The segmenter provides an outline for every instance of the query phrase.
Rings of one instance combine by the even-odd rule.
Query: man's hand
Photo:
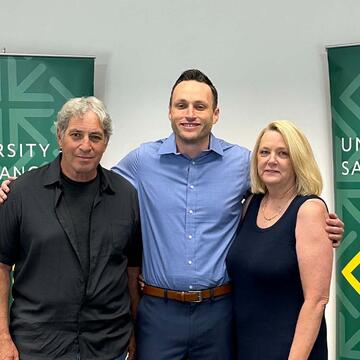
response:
[[[19,354],[17,350],[15,345],[9,335],[5,337],[0,339],[0,360],[19,360]]]
[[[333,247],[335,248],[339,247],[343,238],[344,230],[344,224],[338,217],[335,213],[329,213],[329,217],[326,220],[326,232],[327,230],[329,240],[333,242]]]
[[[7,193],[11,192],[10,191],[9,185],[11,182],[12,181],[16,179],[16,177],[9,177],[8,179],[2,182],[0,189],[0,204],[4,203],[5,200],[6,202],[7,197]]]
[[[138,283],[141,291],[143,291],[145,285],[145,281],[143,275],[141,274],[139,274],[138,279]]]
[[[134,333],[133,333],[130,338],[128,348],[128,355],[127,360],[136,360],[136,344],[135,337]]]

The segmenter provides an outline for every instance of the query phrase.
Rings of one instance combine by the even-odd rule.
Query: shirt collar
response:
[[[171,154],[180,155],[180,154],[177,150],[176,144],[175,135],[173,132],[168,138],[164,139],[158,151],[158,155]],[[211,133],[210,138],[210,142],[209,149],[205,151],[213,151],[218,154],[218,155],[223,156],[224,153],[220,140],[217,138]]]
[[[60,163],[62,154],[60,153],[55,160],[49,163],[48,167],[43,184],[45,186],[49,186],[54,185],[61,186],[62,181],[61,176],[61,170]],[[108,175],[103,169],[99,163],[97,170],[100,176],[100,192],[108,191],[114,193],[113,187],[111,185],[111,181],[108,176]]]

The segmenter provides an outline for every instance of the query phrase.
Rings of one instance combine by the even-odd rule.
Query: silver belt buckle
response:
[[[202,291],[200,290],[194,290],[192,291],[187,291],[190,293],[194,293],[198,295],[198,299],[191,301],[192,302],[197,303],[201,303],[203,300]]]

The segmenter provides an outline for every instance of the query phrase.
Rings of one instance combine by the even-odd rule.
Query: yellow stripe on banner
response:
[[[344,268],[343,267],[342,273],[345,278],[360,296],[360,284],[359,280],[351,273],[358,267],[360,263],[360,250],[349,262]]]

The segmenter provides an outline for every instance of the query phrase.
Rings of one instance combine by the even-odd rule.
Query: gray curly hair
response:
[[[104,131],[106,143],[108,142],[111,135],[113,131],[112,126],[112,121],[109,115],[103,102],[95,97],[91,96],[89,97],[80,97],[71,99],[66,102],[58,113],[57,120],[55,124],[57,132],[63,136],[69,124],[70,119],[76,116],[82,117],[89,111],[93,111],[98,117],[100,121],[102,127]]]

